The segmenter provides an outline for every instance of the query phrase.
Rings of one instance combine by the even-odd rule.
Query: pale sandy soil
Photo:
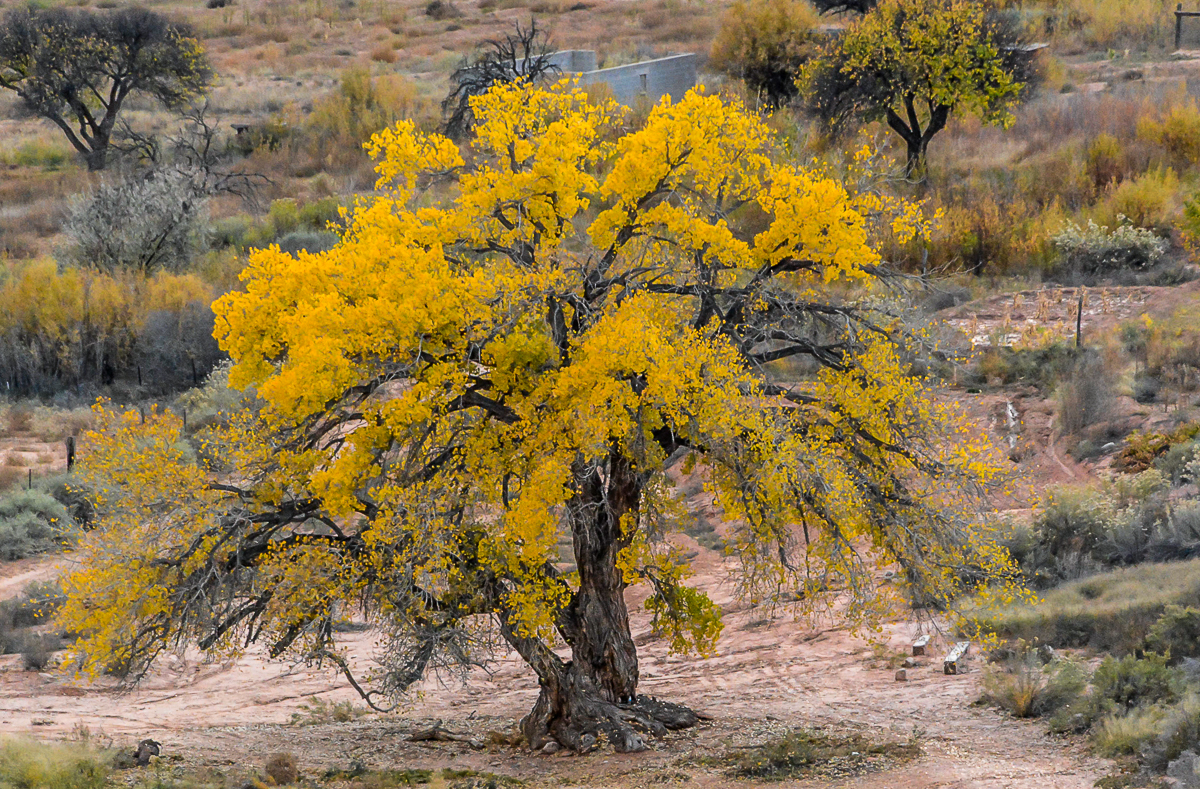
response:
[[[916,731],[925,755],[890,771],[834,781],[782,782],[779,786],[1039,788],[1084,789],[1107,772],[1107,763],[1088,756],[1080,741],[1049,738],[1038,724],[1011,719],[971,703],[979,696],[980,660],[976,658],[965,676],[941,674],[942,642],[905,683],[862,641],[841,630],[815,630],[786,616],[767,621],[765,611],[735,603],[724,579],[724,569],[715,553],[700,550],[701,580],[726,609],[726,627],[715,656],[702,660],[669,656],[664,643],[651,635],[645,616],[635,616],[635,635],[640,647],[643,692],[688,704],[713,718],[698,728],[655,743],[653,752],[625,755],[603,752],[582,757],[533,755],[508,749],[475,750],[458,743],[407,743],[408,732],[442,718],[450,729],[480,737],[510,727],[533,704],[537,684],[512,655],[500,657],[489,674],[475,672],[466,684],[427,682],[422,695],[401,711],[348,722],[303,726],[286,725],[306,701],[357,699],[336,675],[307,668],[265,663],[253,655],[226,666],[173,658],[132,693],[56,675],[22,672],[10,656],[0,666],[0,733],[61,737],[80,727],[122,744],[151,736],[189,765],[248,772],[260,767],[271,752],[292,751],[311,774],[361,761],[373,768],[470,768],[517,776],[538,785],[722,787],[749,783],[699,761],[742,746],[765,742],[798,725],[861,731],[876,740],[903,740]],[[1,566],[0,591],[15,585],[17,578],[46,577],[51,567]],[[881,634],[893,651],[905,650],[917,624],[896,621]],[[364,666],[373,649],[370,633],[347,634],[351,654]]]

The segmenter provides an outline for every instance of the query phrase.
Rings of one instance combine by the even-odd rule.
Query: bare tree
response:
[[[445,128],[446,134],[453,139],[461,139],[470,133],[474,125],[474,114],[471,104],[471,98],[485,94],[495,84],[515,81],[532,82],[545,77],[561,74],[561,69],[550,59],[548,35],[532,19],[528,28],[523,28],[518,21],[514,33],[497,40],[491,40],[482,45],[474,60],[464,60],[451,76],[453,88],[442,104],[443,113],[448,113]]]
[[[171,22],[159,14],[140,8],[125,8],[103,14],[56,8],[45,10],[21,9],[10,11],[0,25],[0,87],[16,92],[30,111],[53,122],[86,159],[90,170],[104,170],[118,116],[132,94],[147,96],[172,109],[185,106],[207,89],[213,74],[202,48],[186,25]]]

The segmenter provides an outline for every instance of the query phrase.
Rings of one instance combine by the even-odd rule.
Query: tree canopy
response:
[[[712,48],[711,63],[716,68],[744,80],[749,88],[761,97],[769,108],[776,108],[789,102],[799,94],[796,82],[803,66],[819,50],[815,35],[817,16],[812,5],[805,0],[737,0],[726,12]]]
[[[132,7],[103,13],[61,8],[38,10],[21,8],[7,12],[0,24],[0,87],[14,91],[30,111],[53,122],[86,159],[90,170],[104,170],[115,125],[126,100],[135,93],[146,96],[169,108],[180,108],[200,96],[213,77],[202,47],[187,27],[144,9]]]
[[[613,101],[595,105],[569,80],[552,89],[507,82],[473,101],[478,131],[468,150],[404,121],[373,138],[381,194],[361,202],[339,247],[321,254],[253,252],[242,290],[217,301],[219,340],[233,358],[232,385],[255,388],[261,406],[187,443],[178,419],[105,409],[80,458],[104,521],[84,538],[83,557],[69,578],[59,624],[81,634],[75,653],[91,671],[117,666],[138,676],[161,650],[192,642],[221,655],[264,641],[273,656],[332,660],[375,705],[436,669],[464,670],[483,661],[495,637],[517,652],[538,676],[542,693],[521,726],[530,748],[553,741],[582,752],[605,740],[621,751],[645,748],[644,735],[693,724],[694,712],[638,693],[638,664],[624,591],[643,582],[653,628],[676,650],[712,651],[721,630],[721,609],[689,583],[689,558],[672,535],[688,523],[667,472],[702,474],[728,524],[728,542],[743,596],[757,602],[792,600],[806,613],[834,611],[865,627],[907,599],[895,585],[876,586],[876,565],[899,567],[913,594],[938,606],[985,582],[1002,595],[1017,594],[1015,567],[979,524],[976,495],[1003,477],[984,440],[911,369],[923,345],[890,307],[884,264],[869,242],[878,224],[905,238],[926,231],[918,211],[783,159],[768,128],[736,102],[698,92],[656,106],[638,129]],[[370,676],[339,652],[332,627],[347,610],[363,611],[379,628],[383,644]],[[788,377],[772,372],[785,360],[804,361]]]
[[[980,4],[964,0],[883,0],[838,38],[804,76],[805,92],[810,108],[836,132],[851,120],[883,121],[904,140],[907,148],[906,173],[911,177],[923,173],[928,144],[954,114],[975,114],[985,122],[1007,126],[1013,119],[1011,111],[1021,93],[1026,58],[1010,30]]]

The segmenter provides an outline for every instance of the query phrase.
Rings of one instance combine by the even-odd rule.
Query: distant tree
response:
[[[200,191],[190,174],[171,169],[155,169],[100,185],[92,194],[75,198],[63,231],[75,243],[69,255],[77,264],[109,272],[133,269],[147,275],[161,269],[177,270],[184,267],[203,247],[207,196]]]
[[[1009,30],[979,4],[964,0],[883,0],[878,7],[851,26],[806,73],[803,84],[809,107],[836,133],[853,121],[885,121],[907,144],[906,175],[920,177],[923,172],[928,144],[954,114],[976,114],[986,123],[1008,126],[1013,120],[1011,110],[1023,90],[1027,58]]]
[[[812,5],[805,0],[737,0],[727,11],[712,49],[711,64],[725,73],[741,78],[771,109],[786,104],[799,95],[796,80],[803,66],[818,51],[815,34],[817,16]]]
[[[212,72],[202,48],[187,26],[169,21],[160,15],[141,8],[126,8],[104,14],[57,8],[47,10],[17,9],[6,14],[0,27],[0,87],[14,91],[30,111],[56,124],[95,172],[105,168],[117,119],[130,95],[140,94],[173,109],[184,106],[202,93],[211,82]]]
[[[530,82],[560,74],[562,70],[550,60],[548,35],[532,20],[528,28],[523,28],[518,21],[514,32],[501,39],[486,42],[474,60],[464,60],[451,76],[452,90],[442,104],[443,113],[448,113],[444,129],[451,139],[461,139],[471,132],[475,122],[471,99],[485,94],[495,85],[510,82]]]

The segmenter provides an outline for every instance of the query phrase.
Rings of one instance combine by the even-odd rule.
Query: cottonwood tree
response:
[[[884,121],[906,144],[906,174],[910,177],[923,177],[929,142],[955,114],[975,114],[988,124],[1008,125],[1013,121],[1012,109],[1021,95],[1028,57],[1011,36],[1011,31],[989,15],[983,5],[965,0],[883,0],[830,45],[825,55],[814,63],[802,80],[810,109],[834,131],[841,131],[852,121]]]
[[[90,170],[102,170],[106,166],[114,129],[127,99],[134,94],[145,96],[171,109],[183,107],[203,93],[213,76],[202,47],[186,25],[172,22],[153,12],[135,7],[103,13],[57,8],[45,10],[19,9],[8,12],[0,25],[0,87],[16,92],[29,111],[54,123],[86,160]]]
[[[922,228],[913,208],[850,192],[827,175],[774,160],[772,133],[740,105],[700,93],[656,106],[636,132],[613,101],[597,106],[569,82],[550,90],[508,82],[473,102],[479,125],[469,153],[405,121],[373,138],[381,194],[358,208],[339,247],[321,254],[253,252],[242,291],[218,300],[218,337],[235,362],[231,383],[256,388],[263,407],[207,434],[198,453],[186,451],[178,420],[102,409],[82,469],[106,517],[84,540],[59,623],[80,634],[75,653],[89,671],[121,666],[137,677],[162,650],[190,643],[225,656],[261,640],[273,656],[331,660],[379,707],[432,671],[482,663],[495,633],[539,678],[541,694],[520,726],[530,748],[556,742],[582,752],[605,740],[623,752],[646,747],[645,735],[694,724],[693,711],[639,693],[639,667],[624,590],[644,583],[652,627],[675,651],[715,649],[722,613],[703,590],[690,587],[688,555],[667,538],[688,522],[667,471],[703,474],[725,518],[741,593],[752,602],[792,600],[808,614],[837,611],[864,626],[893,610],[903,592],[874,584],[876,565],[899,566],[915,594],[942,606],[983,582],[1012,594],[1016,569],[976,521],[976,496],[1001,475],[983,440],[909,370],[920,345],[887,306],[882,261],[869,242],[875,221],[908,238]],[[383,644],[370,674],[338,651],[333,626],[347,610],[361,610],[378,626]],[[771,365],[802,356],[820,371],[793,384],[775,383]]]
[[[805,0],[737,0],[726,12],[713,46],[710,61],[713,67],[744,80],[747,86],[763,100],[768,108],[776,108],[788,103],[799,94],[796,81],[804,65],[819,49],[816,32],[817,16],[813,6]]]

